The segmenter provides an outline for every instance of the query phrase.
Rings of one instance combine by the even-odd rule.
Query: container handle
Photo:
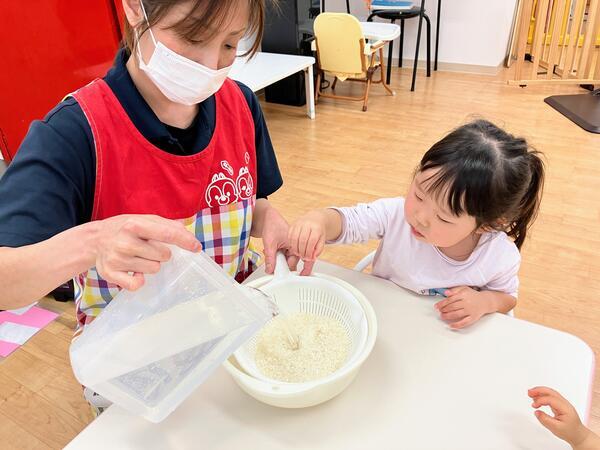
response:
[[[278,251],[276,255],[276,264],[274,272],[274,280],[280,280],[289,277],[291,272],[287,262],[287,257],[282,251]]]

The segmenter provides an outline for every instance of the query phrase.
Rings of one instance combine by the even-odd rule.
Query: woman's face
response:
[[[431,178],[436,175],[436,170],[429,170],[417,173],[410,186],[405,202],[405,218],[411,227],[412,234],[417,239],[431,244],[440,248],[448,248],[460,243],[474,234],[477,229],[476,218],[465,213],[455,217],[449,209],[447,199],[443,196],[433,197],[427,192]]]
[[[240,40],[245,34],[249,19],[248,2],[244,0],[240,0],[236,8],[232,8],[221,29],[208,30],[207,37],[187,39],[179,35],[175,29],[169,27],[193,13],[191,9],[195,2],[183,2],[172,7],[166,15],[157,23],[151,29],[156,40],[180,55],[212,69],[217,70],[230,66],[234,61],[238,44]],[[143,59],[147,64],[150,59],[155,47],[150,32],[146,31],[141,37],[139,43]],[[138,29],[144,29],[146,25],[144,17],[140,9],[141,22],[136,25]]]

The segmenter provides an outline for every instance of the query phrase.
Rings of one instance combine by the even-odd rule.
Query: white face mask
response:
[[[140,69],[145,72],[163,94],[171,101],[186,105],[194,105],[202,102],[218,91],[223,84],[232,66],[216,70],[207,67],[189,59],[175,52],[156,40],[151,29],[149,29],[155,48],[148,64],[144,63],[141,53],[139,38],[137,34],[137,53]],[[143,4],[141,1],[140,3],[145,19],[149,24]]]

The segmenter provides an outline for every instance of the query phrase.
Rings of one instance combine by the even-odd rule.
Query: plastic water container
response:
[[[162,266],[160,273],[146,276],[146,284],[136,292],[121,291],[71,345],[70,356],[74,373],[78,381],[114,403],[153,422],[159,422],[166,417],[182,402],[233,352],[260,329],[276,312],[276,307],[260,292],[239,285],[203,252],[193,253],[172,247],[173,258]]]

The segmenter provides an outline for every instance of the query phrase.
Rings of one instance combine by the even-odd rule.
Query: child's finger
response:
[[[454,308],[457,306],[451,306],[460,301],[462,300],[462,298],[458,296],[454,296],[445,299],[441,301],[436,304],[436,309],[441,312],[449,312],[450,308]]]
[[[312,258],[312,249],[308,249],[308,243],[314,231],[308,226],[300,235],[298,242],[299,250],[299,255],[303,258]]]
[[[303,268],[300,274],[302,276],[307,276],[311,274],[313,269],[313,267],[316,261],[314,260],[306,260],[304,261],[303,262]]]
[[[548,395],[544,395],[536,397],[535,397],[533,402],[532,405],[534,408],[539,408],[543,406],[552,406],[556,404],[557,403],[556,398]]]
[[[305,253],[306,246],[305,242],[309,235],[310,231],[303,227],[302,226],[295,234],[290,242],[292,253],[298,256],[302,259],[306,258],[307,256]]]
[[[439,311],[441,313],[450,313],[464,309],[463,303],[461,301],[457,301],[448,305]]]
[[[536,409],[542,406],[549,406],[555,414],[562,414],[568,411],[570,405],[564,398],[551,395],[543,395],[534,398],[532,405]]]
[[[317,244],[316,246],[314,258],[312,259],[315,259],[322,253],[325,246],[325,241],[324,239],[320,239]]]
[[[441,311],[441,309],[445,304],[445,299],[434,304],[434,309],[438,310],[436,311]]]
[[[438,302],[434,304],[435,309],[440,310],[449,304],[449,298],[446,298]]]
[[[448,297],[458,294],[468,288],[467,286],[459,286],[452,288],[448,289],[444,292],[444,296],[445,294],[447,298]]]
[[[447,289],[442,293],[447,297],[449,297],[457,293],[457,291],[455,291],[455,288],[449,288],[451,289]]]
[[[534,414],[540,423],[547,428],[551,430],[556,429],[561,423],[559,420],[539,410],[536,410]]]
[[[459,329],[463,329],[474,323],[472,316],[467,316],[462,319],[456,322],[449,324],[450,328],[457,330]]]
[[[557,396],[562,397],[557,391],[548,387],[542,386],[538,386],[528,390],[528,395],[532,398],[538,397],[542,395],[553,395]]]
[[[447,321],[455,321],[460,320],[466,317],[467,315],[464,310],[465,309],[459,309],[459,310],[446,313],[442,313],[441,316],[442,320]]]
[[[319,244],[321,237],[317,230],[313,230],[307,243],[306,256],[311,259],[315,259],[319,254],[317,251],[318,242]]]
[[[295,254],[299,254],[298,243],[299,238],[301,231],[301,227],[296,225],[295,225],[290,228],[288,235],[288,239],[291,252]]]

